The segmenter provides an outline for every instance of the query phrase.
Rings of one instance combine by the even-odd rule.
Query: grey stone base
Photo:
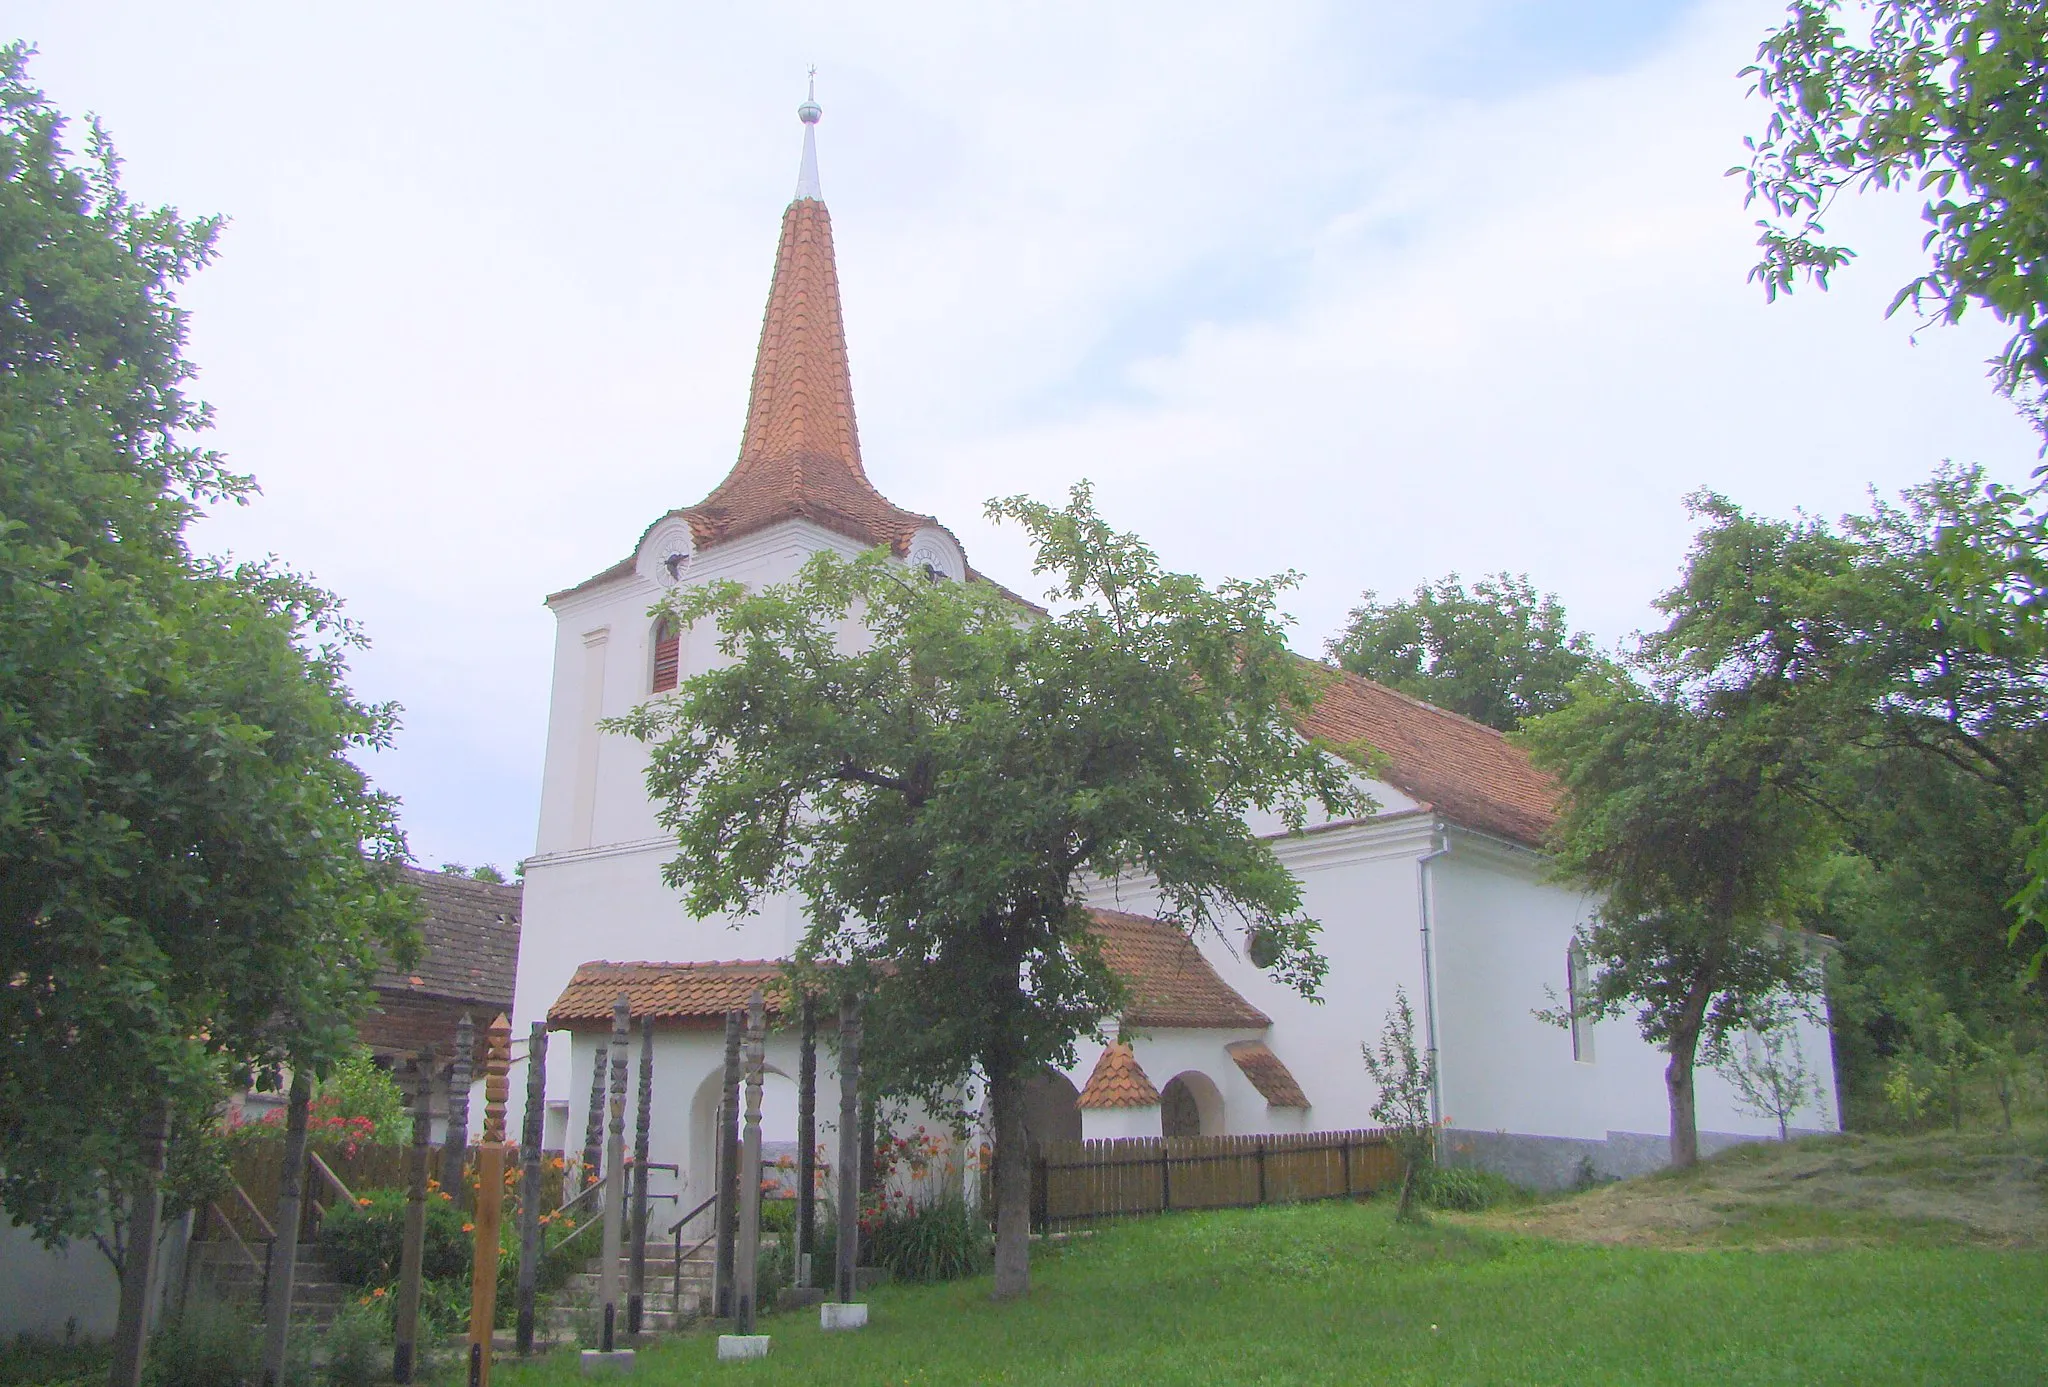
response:
[[[820,1329],[827,1331],[851,1330],[865,1327],[868,1322],[868,1307],[866,1303],[856,1302],[825,1302],[820,1307]]]
[[[1448,1128],[1439,1139],[1439,1158],[1445,1166],[1491,1170],[1521,1185],[1540,1190],[1565,1189],[1584,1182],[1629,1178],[1662,1169],[1670,1163],[1668,1135],[1609,1131],[1605,1141]],[[1698,1138],[1701,1156],[1709,1156],[1739,1144],[1776,1139],[1753,1135],[1701,1131]]]
[[[719,1361],[743,1361],[768,1357],[772,1337],[765,1335],[721,1335],[717,1342],[717,1357]]]
[[[628,1349],[609,1352],[598,1350],[581,1350],[579,1357],[581,1372],[585,1374],[631,1371],[635,1365],[636,1355],[634,1350]]]

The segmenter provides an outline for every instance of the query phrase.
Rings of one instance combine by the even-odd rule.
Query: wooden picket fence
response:
[[[1033,1228],[1048,1231],[1103,1218],[1345,1197],[1374,1192],[1398,1181],[1402,1167],[1388,1132],[1361,1130],[1244,1136],[1116,1139],[1047,1143],[1032,1160]]]

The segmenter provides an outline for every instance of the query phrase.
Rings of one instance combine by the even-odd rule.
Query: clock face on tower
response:
[[[965,576],[964,559],[955,543],[942,531],[930,525],[914,533],[906,555],[906,563],[912,570],[924,573],[934,581],[963,581]]]
[[[691,558],[693,536],[687,523],[679,518],[670,518],[658,523],[642,542],[635,561],[636,571],[644,578],[662,587],[676,587],[688,573]]]

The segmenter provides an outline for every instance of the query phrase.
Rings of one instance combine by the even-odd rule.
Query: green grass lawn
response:
[[[1911,1244],[1817,1252],[1667,1251],[1560,1243],[1439,1221],[1420,1229],[1395,1224],[1386,1200],[1138,1220],[1054,1247],[1034,1246],[1034,1289],[1025,1303],[991,1305],[986,1280],[931,1287],[892,1287],[876,1292],[868,1330],[821,1336],[814,1313],[764,1318],[775,1348],[763,1364],[717,1364],[710,1334],[682,1337],[643,1352],[634,1382],[667,1383],[965,1384],[978,1383],[1174,1384],[1363,1382],[1500,1383],[1935,1383],[2041,1382],[2048,1377],[2048,1261],[2037,1253]],[[501,1361],[493,1379],[505,1387],[581,1382],[573,1353],[530,1364]]]

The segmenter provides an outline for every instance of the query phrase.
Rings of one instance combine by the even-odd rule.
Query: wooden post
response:
[[[877,1193],[878,1174],[876,1156],[876,1109],[873,1095],[864,1095],[860,1105],[859,1138],[860,1165],[859,1172],[859,1191],[863,1200],[872,1200]]]
[[[600,1179],[605,1101],[605,1076],[609,1045],[598,1045],[594,1058],[580,1183],[585,1188],[597,1184]]]
[[[162,1208],[162,1179],[166,1163],[171,1111],[168,1101],[154,1106],[143,1114],[139,1139],[143,1171],[131,1196],[109,1380],[110,1387],[140,1387],[151,1306],[155,1296],[155,1249]]]
[[[815,1284],[809,1261],[815,1250],[816,1178],[816,998],[806,991],[801,1001],[801,1032],[799,1065],[798,1162],[798,1201],[794,1266],[797,1285],[807,1287]]]
[[[751,994],[746,1015],[745,1064],[745,1114],[740,1165],[740,1215],[736,1253],[737,1263],[736,1334],[753,1335],[756,1330],[761,1189],[761,1109],[763,1088],[765,1015],[764,997],[758,986]]]
[[[652,1017],[643,1018],[638,1083],[631,1219],[631,1247],[627,1299],[627,1332],[638,1336],[642,1331],[648,1225],[648,1192],[653,1074],[654,1023]]]
[[[1267,1203],[1267,1183],[1266,1148],[1262,1138],[1256,1145],[1256,1152],[1258,1183],[1258,1203],[1261,1207]]]
[[[516,1333],[517,1351],[522,1357],[532,1353],[535,1328],[536,1279],[543,1249],[539,1219],[542,1183],[541,1148],[544,1137],[547,1032],[545,1022],[532,1022],[526,1061],[528,1067],[525,1111],[523,1116],[521,1148],[520,1258],[518,1271]]]
[[[1350,1135],[1346,1133],[1340,1140],[1344,1194],[1347,1199],[1353,1195],[1353,1184]]]
[[[855,1268],[857,1264],[860,1160],[859,1143],[859,1097],[860,1005],[857,998],[847,997],[841,1001],[839,1061],[840,1093],[836,1259],[835,1294],[839,1303],[852,1303],[855,1298]]]
[[[478,1185],[472,1222],[475,1234],[469,1343],[469,1387],[488,1387],[492,1362],[505,1162],[504,1128],[511,1035],[509,1019],[501,1013],[487,1029],[485,1068],[485,1122],[477,1159]]]
[[[738,1011],[726,1015],[725,1046],[718,1133],[720,1174],[715,1275],[715,1315],[727,1319],[734,1314],[735,1240],[738,1223],[738,1105],[743,1017]]]
[[[475,1041],[473,1020],[466,1011],[457,1021],[455,1039],[455,1051],[450,1071],[448,1113],[444,1137],[440,1181],[442,1189],[453,1197],[459,1206],[465,1202],[464,1169],[468,1143],[468,1117]]]
[[[611,1066],[608,1135],[605,1155],[600,1293],[602,1321],[601,1349],[608,1354],[616,1349],[619,1302],[619,1265],[623,1250],[625,1204],[624,1137],[630,1010],[629,998],[622,993],[615,1002],[610,1052]]]
[[[276,1235],[270,1251],[270,1266],[266,1281],[265,1327],[261,1379],[264,1387],[277,1387],[282,1378],[293,1294],[303,1178],[306,1166],[307,1123],[312,1093],[311,1073],[304,1066],[295,1067],[288,1095],[287,1124],[274,1225]]]
[[[413,1139],[407,1201],[402,1238],[399,1288],[395,1316],[393,1377],[396,1384],[412,1383],[416,1361],[418,1314],[421,1289],[427,1189],[431,1159],[429,1102],[436,1057],[429,1048],[416,1056],[413,1101]]]

